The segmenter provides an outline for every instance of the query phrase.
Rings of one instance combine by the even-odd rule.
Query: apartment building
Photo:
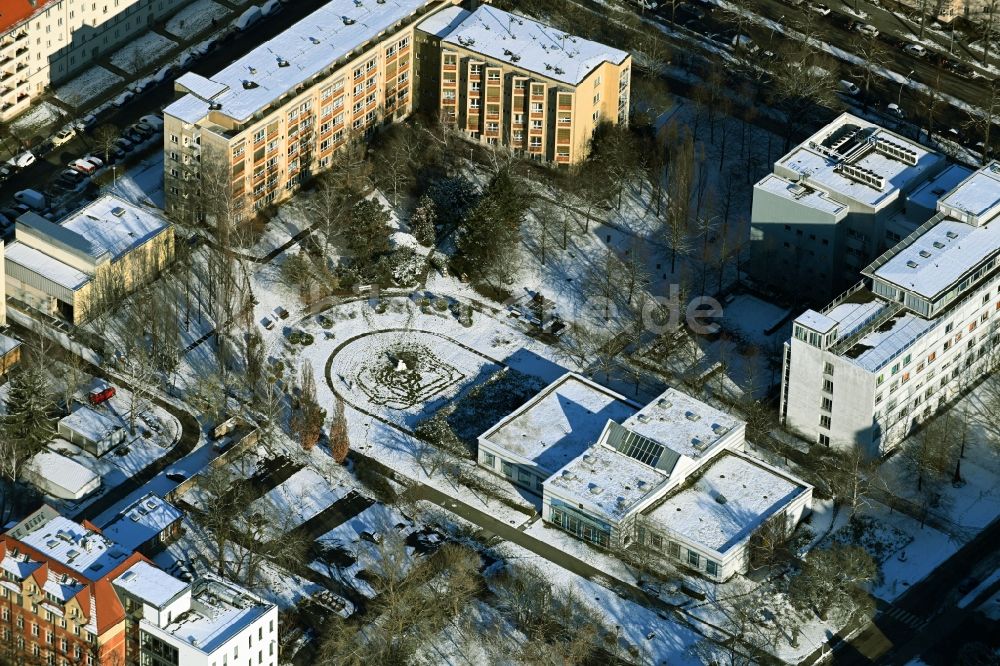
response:
[[[125,663],[125,615],[124,608],[109,581],[141,559],[142,555],[126,553],[104,537],[89,523],[78,524],[59,515],[46,505],[29,516],[0,538],[0,661],[7,663],[50,664],[56,666],[100,666]]]
[[[586,158],[594,130],[600,122],[628,123],[632,57],[626,52],[564,32],[538,22],[484,4],[471,12],[455,6],[419,24],[422,39],[428,40],[439,49],[439,75],[430,80],[438,83],[437,100],[440,121],[461,131],[467,138],[484,144],[504,146],[535,159],[565,165],[576,164]],[[424,77],[433,76],[427,71],[421,71],[422,85]]]
[[[835,447],[859,446],[872,454],[883,454],[893,449],[918,421],[932,414],[992,367],[1000,312],[1000,164],[994,162],[973,173],[938,198],[933,216],[863,270],[863,280],[820,311],[808,310],[794,320],[792,338],[785,344],[780,412],[783,422],[810,440]]]
[[[16,220],[15,241],[7,245],[5,266],[6,294],[27,306],[78,325],[89,318],[91,306],[108,297],[122,297],[138,286],[152,280],[172,261],[174,249],[173,227],[157,210],[138,206],[113,195],[104,195],[55,223],[29,211]]]
[[[279,631],[277,606],[230,582],[212,575],[203,576],[190,583],[179,580],[145,561],[139,561],[111,581],[125,607],[129,640],[129,663],[145,666],[220,666],[224,665],[277,666]]]
[[[177,79],[175,88],[184,95],[164,110],[166,212],[177,218],[204,217],[203,193],[231,189],[231,214],[237,218],[289,196],[308,175],[328,168],[333,152],[352,139],[363,137],[381,124],[406,117],[413,110],[413,42],[415,26],[420,19],[451,4],[448,0],[334,0],[209,78],[188,72]]]
[[[0,5],[0,121],[6,121],[27,110],[33,100],[38,98],[47,87],[67,79],[114,50],[117,46],[148,30],[153,24],[173,14],[192,0],[4,0]]]
[[[479,438],[478,464],[535,494],[540,490],[543,520],[599,547],[618,552],[641,550],[651,564],[660,563],[665,570],[678,565],[720,582],[750,567],[750,541],[767,525],[789,534],[811,506],[812,487],[787,473],[744,455],[745,424],[686,394],[670,389],[643,407],[579,375],[566,374]]]
[[[754,185],[751,218],[751,276],[763,287],[814,303],[826,302],[856,281],[859,270],[912,232],[932,214],[938,197],[955,186],[971,172],[961,166],[948,167],[945,157],[909,139],[846,112],[775,162],[773,172]]]

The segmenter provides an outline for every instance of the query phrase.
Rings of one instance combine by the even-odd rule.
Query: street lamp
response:
[[[906,81],[910,79],[915,72],[915,70],[911,70],[906,76],[902,82],[901,81],[899,93],[897,99],[897,108],[899,108],[901,103],[901,97],[904,85],[905,85]]]

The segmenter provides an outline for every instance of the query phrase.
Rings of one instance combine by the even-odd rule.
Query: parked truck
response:
[[[89,401],[91,405],[96,406],[102,404],[116,395],[116,389],[112,385],[104,388],[92,391],[88,396]]]

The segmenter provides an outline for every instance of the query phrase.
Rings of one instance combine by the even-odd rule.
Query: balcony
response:
[[[28,32],[25,30],[15,36],[15,41],[27,40],[28,36]]]

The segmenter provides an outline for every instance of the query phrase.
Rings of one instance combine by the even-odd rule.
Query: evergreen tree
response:
[[[349,437],[346,418],[344,412],[344,404],[342,400],[338,400],[335,411],[330,423],[329,432],[330,445],[333,458],[339,463],[343,464],[348,456],[350,445]]]
[[[358,202],[352,209],[352,232],[346,239],[355,266],[365,266],[377,255],[389,250],[390,216],[387,210],[377,201],[365,199]]]
[[[410,225],[411,231],[418,242],[426,246],[433,246],[435,242],[435,224],[437,216],[436,209],[434,202],[429,196],[425,194],[420,199],[411,217]]]
[[[26,460],[42,449],[56,434],[54,414],[55,406],[52,390],[49,380],[41,366],[29,360],[12,373],[7,400],[6,413],[0,421],[0,435],[12,449],[12,454],[22,461]]]
[[[293,434],[299,438],[300,444],[304,450],[309,451],[314,447],[320,438],[325,412],[317,402],[315,382],[312,366],[304,360],[302,365],[299,404],[292,417],[291,427]]]
[[[456,243],[459,254],[458,261],[460,269],[477,280],[495,284],[509,281],[516,267],[516,250],[520,240],[520,232],[530,201],[522,184],[508,171],[504,170],[494,176],[480,200],[469,214],[468,219],[458,235]]]

